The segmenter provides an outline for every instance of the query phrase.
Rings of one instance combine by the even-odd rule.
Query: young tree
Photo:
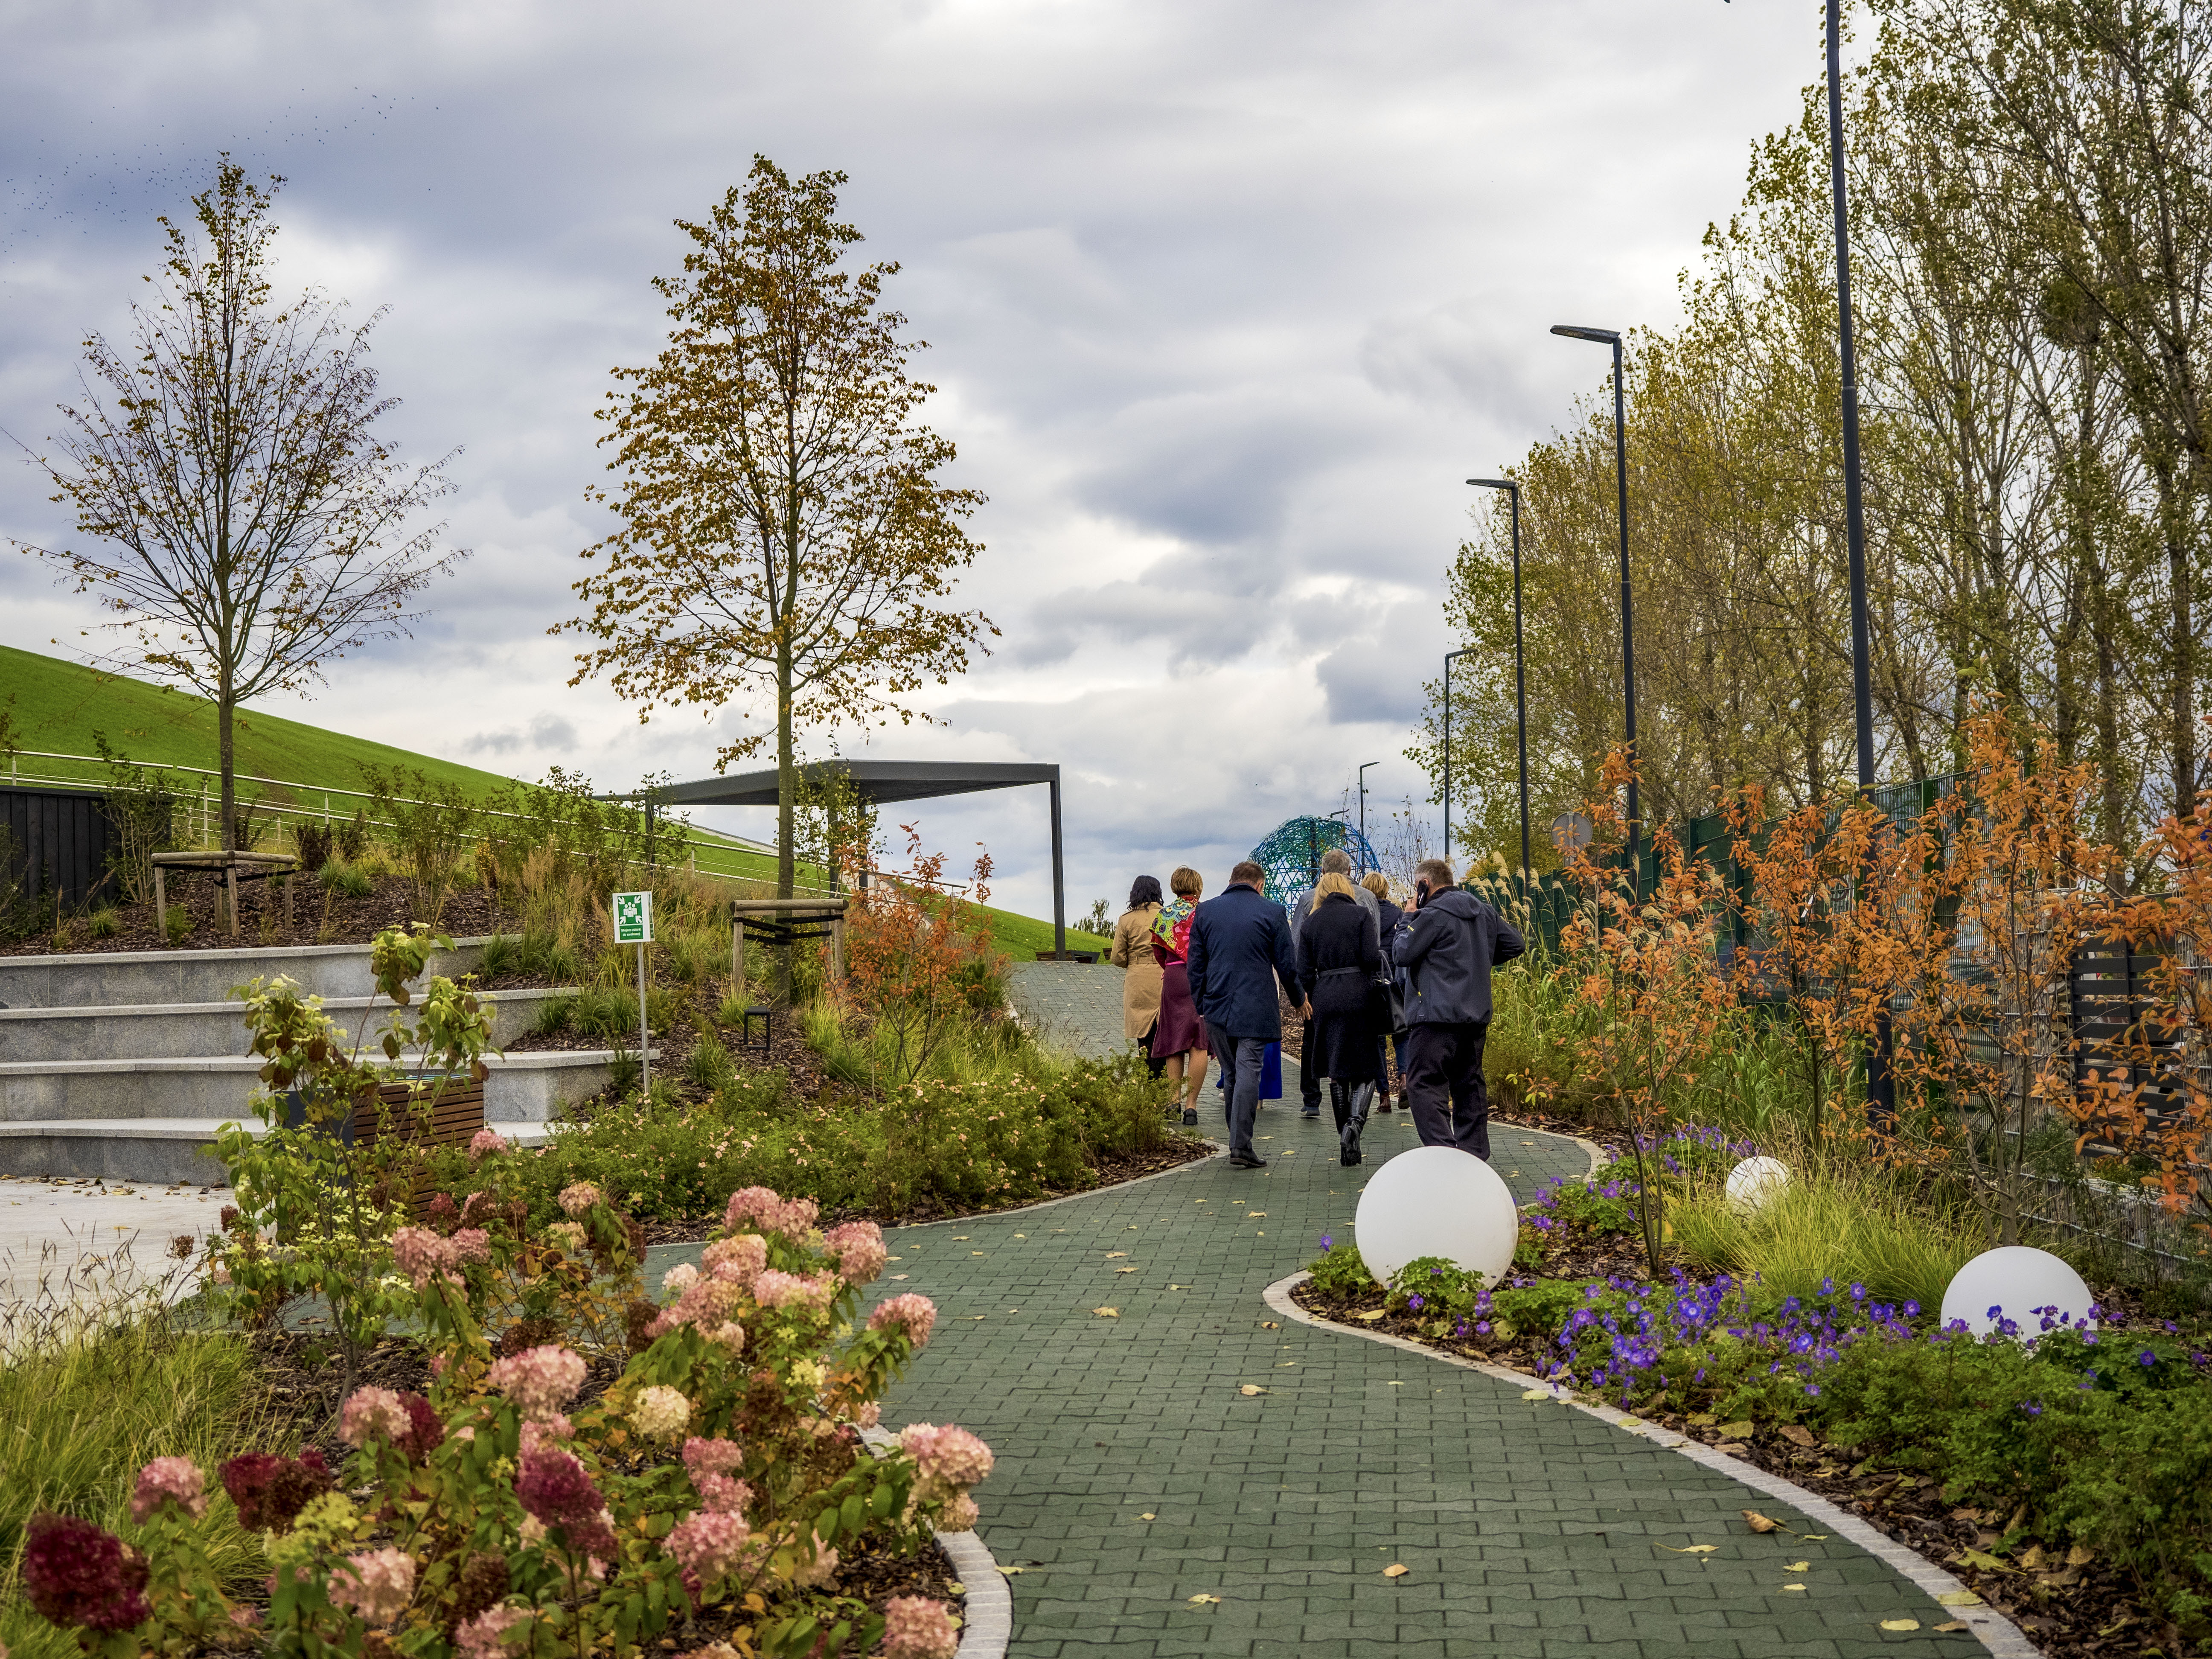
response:
[[[655,278],[674,324],[667,346],[651,366],[614,372],[631,386],[601,410],[621,484],[592,498],[611,501],[623,526],[581,556],[598,568],[574,586],[592,610],[553,630],[590,634],[601,643],[579,654],[576,681],[605,672],[647,720],[653,706],[702,705],[710,714],[735,695],[773,699],[774,728],[740,736],[718,750],[718,770],[773,741],[779,775],[778,896],[793,891],[798,729],[930,718],[893,698],[964,671],[970,647],[999,630],[980,612],[944,607],[957,574],[981,550],[960,525],[985,497],[938,481],[955,447],[912,418],[935,387],[908,378],[907,360],[924,345],[899,338],[903,316],[880,307],[882,282],[899,267],[881,262],[855,272],[839,266],[859,230],[834,218],[841,171],[793,178],[758,155],[742,191],[733,186],[704,223],[678,222],[696,244],[679,277]]]
[[[348,329],[339,304],[310,292],[280,306],[270,284],[271,202],[282,179],[259,188],[225,155],[212,187],[192,198],[193,227],[163,219],[169,252],[151,303],[133,306],[131,341],[120,347],[95,332],[86,342],[85,404],[62,409],[67,429],[52,442],[58,455],[33,457],[99,552],[16,545],[63,567],[76,592],[95,592],[131,643],[106,659],[182,684],[214,702],[217,712],[223,848],[235,851],[234,717],[240,702],[318,681],[322,665],[369,641],[407,633],[408,601],[467,554],[435,546],[443,525],[409,532],[416,511],[450,490],[442,460],[411,469],[371,428],[397,402],[381,396],[367,358],[369,334],[383,311]]]

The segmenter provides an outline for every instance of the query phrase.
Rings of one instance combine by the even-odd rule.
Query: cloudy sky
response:
[[[1370,823],[1424,784],[1401,751],[1443,650],[1440,580],[1468,512],[1463,477],[1510,460],[1600,381],[1603,352],[1547,335],[1550,323],[1666,324],[1705,224],[1736,204],[1751,143],[1790,119],[1821,65],[1818,7],[1806,0],[1370,0],[1358,6],[1287,0],[630,3],[53,0],[1,4],[0,427],[36,445],[74,384],[84,333],[119,331],[160,250],[155,214],[179,212],[226,149],[258,173],[281,173],[283,275],[388,315],[374,336],[394,432],[421,458],[458,447],[447,536],[472,552],[416,636],[337,664],[316,700],[272,710],[520,775],[578,765],[607,787],[708,771],[715,738],[694,714],[637,720],[603,685],[568,686],[571,645],[544,632],[569,614],[578,550],[604,533],[591,414],[612,366],[649,358],[664,321],[648,279],[681,264],[678,217],[701,217],[762,151],[793,171],[840,167],[866,257],[902,262],[892,297],[928,342],[933,424],[960,447],[955,477],[991,497],[972,527],[986,548],[963,591],[1004,629],[994,656],[918,702],[944,724],[890,732],[861,754],[1059,762],[1066,770],[1070,912],[1188,859],[1218,888],[1228,865],[1285,817],[1334,808],[1368,760]],[[1042,790],[922,807],[925,835],[957,855],[987,839],[1017,908],[1049,909]],[[94,617],[28,558],[0,553],[0,641],[51,651]],[[0,468],[0,538],[53,543],[64,530],[12,447]],[[732,811],[708,821],[759,834],[765,818]]]

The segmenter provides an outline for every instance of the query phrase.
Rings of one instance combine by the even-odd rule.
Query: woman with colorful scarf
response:
[[[1188,1127],[1197,1125],[1196,1102],[1208,1069],[1209,1054],[1206,1032],[1191,999],[1187,967],[1190,926],[1203,889],[1202,877],[1193,868],[1181,866],[1170,876],[1170,886],[1175,898],[1152,919],[1152,949],[1162,969],[1160,1003],[1151,1051],[1154,1058],[1164,1060],[1167,1075],[1182,1083],[1182,1123]]]

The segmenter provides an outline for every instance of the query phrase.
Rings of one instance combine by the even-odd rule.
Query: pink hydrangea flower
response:
[[[712,1242],[702,1252],[702,1268],[714,1277],[748,1287],[766,1267],[768,1255],[767,1241],[758,1233],[747,1233]]]
[[[359,1449],[379,1439],[397,1442],[410,1435],[413,1425],[410,1413],[398,1393],[383,1388],[367,1386],[356,1389],[344,1402],[340,1413],[340,1438]]]
[[[436,1279],[459,1279],[460,1268],[467,1263],[488,1261],[489,1258],[489,1235],[483,1228],[465,1228],[444,1237],[431,1229],[410,1226],[399,1229],[393,1237],[392,1248],[395,1262],[421,1291]]]
[[[558,1540],[569,1552],[603,1559],[613,1557],[617,1545],[605,1502],[579,1460],[563,1450],[542,1446],[523,1453],[515,1484],[516,1495],[529,1515],[558,1534]]]
[[[580,1219],[602,1201],[601,1191],[596,1184],[587,1182],[572,1184],[561,1191],[557,1200],[560,1208],[573,1219]]]
[[[839,1259],[839,1274],[847,1283],[858,1285],[870,1283],[879,1275],[889,1257],[880,1225],[864,1220],[844,1224],[830,1231],[823,1238],[823,1248]]]
[[[558,1413],[581,1386],[588,1368],[581,1357],[567,1348],[548,1344],[494,1363],[486,1376],[489,1387],[516,1401],[526,1417],[542,1421]]]
[[[507,1637],[528,1623],[532,1614],[526,1607],[501,1607],[489,1609],[462,1625],[456,1634],[461,1659],[499,1659],[507,1647]]]
[[[768,1188],[755,1186],[733,1194],[726,1210],[723,1231],[733,1234],[749,1224],[763,1231],[776,1231],[795,1238],[811,1231],[819,1213],[818,1203],[806,1197],[787,1200]]]
[[[937,1313],[934,1304],[927,1297],[909,1291],[886,1300],[871,1312],[867,1322],[869,1329],[882,1330],[894,1327],[903,1329],[913,1347],[918,1350],[927,1345]]]
[[[885,1630],[879,1652],[884,1659],[956,1659],[959,1646],[959,1632],[946,1603],[926,1597],[905,1596],[890,1598],[884,1607]]]
[[[661,1282],[663,1291],[672,1295],[679,1294],[701,1277],[699,1268],[691,1263],[678,1263],[664,1275]]]
[[[680,1455],[687,1470],[695,1479],[702,1474],[731,1474],[742,1468],[744,1462],[744,1450],[738,1443],[729,1439],[693,1437],[686,1440]]]
[[[675,1302],[664,1310],[647,1328],[648,1337],[656,1338],[686,1324],[696,1323],[715,1333],[717,1340],[728,1340],[720,1328],[729,1323],[729,1316],[744,1298],[744,1287],[717,1276],[698,1279],[685,1286]],[[744,1334],[742,1328],[733,1326],[735,1346],[742,1347]]]
[[[143,1524],[167,1502],[173,1501],[190,1518],[198,1519],[204,1514],[208,1504],[204,1473],[189,1459],[179,1455],[153,1459],[140,1470],[130,1505],[133,1522]]]
[[[565,1414],[555,1412],[540,1420],[526,1420],[520,1425],[519,1432],[519,1450],[526,1453],[542,1446],[571,1437],[574,1433],[572,1422]]]
[[[800,1307],[826,1308],[834,1298],[838,1287],[836,1279],[829,1273],[799,1276],[769,1268],[761,1273],[753,1281],[752,1294],[761,1307],[784,1309]]]
[[[740,1516],[724,1511],[702,1510],[681,1521],[668,1534],[666,1547],[678,1561],[703,1583],[714,1583],[734,1570],[750,1538],[750,1530]]]
[[[708,1473],[694,1475],[693,1483],[705,1509],[721,1513],[743,1514],[750,1503],[753,1494],[748,1482],[720,1474]]]
[[[961,1492],[946,1500],[941,1508],[935,1524],[939,1530],[948,1533],[973,1531],[980,1516],[979,1508],[971,1498]]]
[[[510,1143],[495,1131],[488,1127],[478,1130],[470,1141],[467,1150],[472,1162],[486,1157],[503,1154],[510,1149]]]
[[[969,1431],[953,1425],[939,1426],[919,1423],[908,1425],[899,1435],[900,1445],[915,1457],[921,1476],[917,1488],[924,1498],[962,1492],[989,1475],[995,1459],[986,1443]]]
[[[352,1555],[331,1577],[330,1593],[333,1601],[355,1611],[370,1626],[388,1624],[404,1613],[414,1595],[416,1566],[412,1558],[398,1549],[390,1547]]]
[[[872,1401],[863,1403],[854,1415],[854,1420],[862,1428],[874,1428],[881,1423],[881,1407],[878,1402]]]

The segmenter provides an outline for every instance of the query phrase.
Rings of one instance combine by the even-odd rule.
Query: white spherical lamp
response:
[[[1404,1151],[1385,1163],[1365,1185],[1354,1218],[1358,1249],[1369,1273],[1385,1285],[1407,1263],[1422,1257],[1442,1257],[1468,1271],[1480,1272],[1487,1285],[1502,1284],[1511,1265],[1519,1232],[1518,1208],[1510,1187],[1488,1163],[1453,1146],[1426,1146]]]
[[[1790,1168],[1781,1160],[1771,1157],[1759,1156],[1741,1160],[1730,1172],[1725,1182],[1725,1199],[1731,1210],[1746,1214],[1755,1212],[1779,1197],[1790,1183]]]
[[[2018,1328],[2017,1335],[2029,1339],[2042,1334],[2042,1309],[2056,1309],[2053,1318],[2065,1317],[2074,1328],[2096,1326],[2088,1311],[2094,1299],[2083,1280],[2065,1261],[2047,1251],[2024,1246],[2008,1246],[1985,1251],[1970,1261],[1957,1272],[1945,1292],[1940,1316],[1946,1328],[1961,1319],[1976,1335],[1985,1335],[1996,1328],[1992,1308]]]

